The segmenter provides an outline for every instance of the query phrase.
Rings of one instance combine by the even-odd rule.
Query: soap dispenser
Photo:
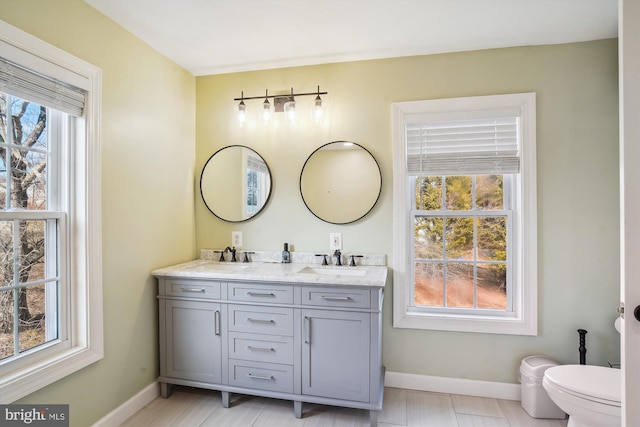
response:
[[[284,243],[284,248],[282,252],[282,263],[289,263],[291,262],[291,258],[290,254],[289,247],[288,243]]]

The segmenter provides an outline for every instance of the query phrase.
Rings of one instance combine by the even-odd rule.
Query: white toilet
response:
[[[590,365],[559,365],[546,370],[543,379],[543,386],[551,399],[557,406],[569,415],[568,427],[621,427],[621,373],[619,369]]]

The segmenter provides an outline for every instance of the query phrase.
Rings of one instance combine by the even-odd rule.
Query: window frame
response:
[[[102,291],[101,199],[100,128],[101,102],[101,70],[78,58],[0,20],[0,50],[4,58],[34,71],[60,80],[87,91],[83,116],[69,121],[66,131],[72,138],[65,154],[58,162],[70,172],[62,175],[60,185],[66,189],[61,196],[61,204],[68,207],[65,220],[61,222],[61,232],[66,232],[66,237],[61,237],[66,255],[61,268],[68,281],[65,297],[60,306],[61,310],[60,317],[66,317],[68,321],[64,345],[43,345],[42,351],[34,351],[26,357],[16,359],[0,366],[0,404],[10,403],[59,380],[99,360],[104,357]]]
[[[393,295],[393,327],[401,328],[522,335],[537,335],[537,218],[535,93],[513,94],[454,98],[393,103],[393,188],[394,192],[393,251],[394,280]],[[510,109],[515,107],[519,109],[521,141],[520,154],[520,173],[515,177],[512,192],[512,216],[511,227],[514,234],[509,255],[513,261],[511,293],[513,313],[506,313],[483,309],[429,308],[416,308],[413,303],[413,218],[411,202],[415,197],[415,188],[407,172],[405,138],[405,125],[413,117],[436,113],[445,119],[448,113],[458,118],[467,113],[471,116],[479,111],[485,111]]]

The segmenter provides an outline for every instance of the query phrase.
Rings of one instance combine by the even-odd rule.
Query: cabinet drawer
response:
[[[219,282],[198,281],[190,280],[174,280],[167,282],[166,289],[165,288],[166,295],[173,296],[180,296],[193,298],[214,299],[220,299],[221,293],[221,287]]]
[[[366,289],[323,288],[306,287],[302,289],[302,304],[312,306],[335,307],[370,308],[371,302],[371,290]]]
[[[229,331],[259,334],[293,336],[293,309],[289,308],[252,306],[248,305],[229,305]]]
[[[244,283],[230,283],[228,289],[228,300],[238,301],[284,304],[293,304],[293,288],[289,286],[268,285]]]
[[[277,336],[250,334],[234,332],[229,332],[229,357],[235,359],[285,364],[293,364],[293,338],[285,336]]]
[[[288,393],[293,393],[293,366],[256,362],[249,362],[229,359],[229,384],[234,386]]]

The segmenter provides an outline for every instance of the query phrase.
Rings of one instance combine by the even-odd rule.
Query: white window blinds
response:
[[[63,111],[74,116],[82,116],[84,107],[86,94],[84,90],[64,83],[56,79],[37,73],[26,68],[21,67],[1,57],[0,58],[0,91],[52,108]]]
[[[520,117],[516,116],[506,117],[487,117],[452,120],[423,120],[407,123],[405,129],[407,168],[408,175],[465,175],[518,173],[520,164],[519,154],[520,142],[520,134],[519,129]]]
[[[260,158],[258,158],[254,156],[248,155],[246,161],[248,170],[252,170],[263,173],[268,173],[269,171],[267,166],[265,162]]]

